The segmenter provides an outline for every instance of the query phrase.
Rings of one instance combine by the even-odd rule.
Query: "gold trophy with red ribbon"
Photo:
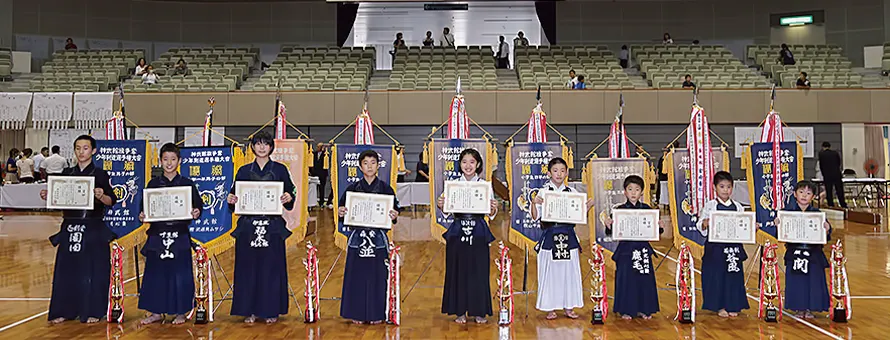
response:
[[[678,256],[678,263],[675,276],[675,280],[678,302],[678,311],[675,320],[679,320],[680,323],[694,323],[695,319],[695,285],[694,276],[692,271],[694,267],[694,259],[688,246],[685,241],[680,244],[680,252]]]
[[[779,280],[779,275],[777,249],[778,245],[768,242],[763,246],[759,304],[758,318],[763,318],[768,322],[777,322],[781,319],[782,299],[780,298],[781,286]]]
[[[605,271],[605,258],[603,254],[603,248],[597,244],[592,247],[592,255],[588,262],[591,267],[592,276],[591,281],[592,290],[590,294],[590,298],[593,303],[593,308],[591,324],[603,324],[608,314],[607,289]]]
[[[499,306],[499,325],[508,325],[512,323],[514,311],[513,302],[512,261],[508,253],[509,249],[500,240],[499,245],[499,257],[494,261],[499,271],[497,283],[498,283],[497,295]]]
[[[111,244],[111,263],[110,286],[109,293],[110,303],[107,316],[107,322],[112,323],[122,323],[124,311],[123,309],[122,302],[124,296],[123,289],[123,281],[122,277],[123,265],[123,248],[117,243],[115,242]]]
[[[304,317],[304,323],[313,323],[319,321],[319,281],[317,249],[310,241],[307,241],[307,258],[302,261],[307,271],[307,275],[304,281],[305,283],[305,291],[304,296],[306,299],[306,307]]]
[[[389,274],[387,282],[387,290],[386,321],[397,326],[400,325],[400,318],[401,314],[400,307],[400,270],[401,264],[400,247],[396,247],[391,241],[389,247],[391,250],[389,256],[388,263]]]
[[[208,310],[209,291],[208,286],[208,272],[209,274],[208,257],[206,251],[203,247],[197,247],[195,250],[195,273],[197,284],[195,295],[195,324],[207,324],[210,320]]]
[[[846,323],[851,315],[851,306],[849,294],[849,287],[845,265],[846,259],[843,253],[843,245],[839,239],[836,244],[831,246],[831,255],[830,290],[831,294],[834,299],[834,305],[829,311],[829,318],[835,322]]]

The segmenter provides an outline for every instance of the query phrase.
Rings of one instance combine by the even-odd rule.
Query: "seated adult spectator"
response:
[[[17,160],[20,155],[20,150],[14,148],[9,151],[9,157],[6,163],[6,167],[5,169],[6,173],[4,178],[6,184],[14,183],[18,183],[18,175]]]
[[[424,47],[432,47],[434,44],[434,40],[432,37],[432,33],[431,31],[427,31],[426,34],[426,36],[422,42],[422,43]]]
[[[34,161],[30,157],[32,156],[33,150],[29,148],[25,148],[22,153],[22,157],[16,162],[16,166],[18,170],[18,178],[20,182],[27,183],[34,183]]]
[[[629,51],[627,45],[622,45],[621,49],[619,53],[619,62],[621,67],[623,68],[627,68],[629,64]]]
[[[669,33],[664,33],[663,38],[663,44],[673,44],[674,42]]]
[[[570,78],[566,85],[566,87],[573,90],[578,81],[575,70],[573,70],[573,69],[569,71],[569,78]]]
[[[584,81],[585,79],[584,75],[579,75],[577,78],[577,83],[575,84],[573,89],[579,90],[583,90],[586,89],[586,85]]]
[[[177,63],[174,69],[174,75],[188,75],[190,72],[186,63],[184,59],[180,58]]]
[[[795,59],[787,44],[782,43],[784,44],[781,45],[780,56],[777,60],[783,65],[795,65],[796,63]]]
[[[69,161],[59,154],[60,152],[60,148],[58,145],[54,145],[51,150],[52,154],[43,161],[40,165],[40,170],[42,174],[43,178],[45,178],[50,175],[57,175],[62,173],[64,169],[69,166]]]
[[[443,30],[443,35],[441,40],[440,41],[440,46],[445,47],[455,47],[455,43],[454,36],[450,33],[450,29],[446,26]]]
[[[799,78],[797,79],[796,83],[796,87],[799,89],[809,89],[811,88],[811,84],[807,77],[808,76],[806,72],[800,72]]]
[[[697,86],[696,85],[693,81],[692,83],[692,77],[690,74],[686,74],[684,78],[684,82],[682,84],[682,88],[687,89],[693,89]]]
[[[160,79],[160,77],[154,72],[153,67],[154,66],[148,65],[145,72],[143,73],[142,78],[142,83],[148,85],[153,85],[157,83]]]
[[[137,76],[141,76],[145,74],[146,69],[148,66],[144,58],[140,58],[137,62],[135,69],[134,75]]]
[[[66,41],[65,50],[77,50],[78,48],[76,44],[75,45],[72,38],[67,38]]]
[[[515,37],[513,41],[514,45],[514,48],[522,47],[526,47],[529,46],[529,42],[527,38],[525,38],[524,33],[525,32],[519,31],[516,38]]]

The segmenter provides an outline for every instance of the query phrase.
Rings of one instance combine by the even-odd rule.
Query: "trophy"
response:
[[[830,282],[831,294],[834,299],[834,303],[830,313],[830,318],[835,322],[846,323],[851,313],[848,282],[845,267],[846,259],[843,253],[843,245],[839,239],[836,244],[831,246],[831,273]]]
[[[512,261],[508,253],[509,249],[501,241],[499,244],[499,258],[494,261],[499,271],[497,283],[498,283],[497,295],[499,306],[499,325],[510,325],[513,321],[513,300],[512,277]]]
[[[681,243],[676,275],[676,287],[678,299],[678,312],[675,319],[682,323],[694,323],[695,311],[695,285],[692,270],[694,266],[693,257],[689,248],[684,241]]]
[[[109,294],[110,300],[110,306],[107,317],[107,321],[110,323],[122,323],[124,310],[122,305],[123,293],[122,271],[123,263],[123,248],[115,242],[111,246],[111,286]]]
[[[593,303],[593,310],[591,324],[604,324],[608,311],[608,304],[606,299],[607,295],[607,287],[605,283],[605,258],[603,255],[603,248],[595,244],[592,248],[592,258],[587,260],[591,268],[592,277],[591,280],[592,290],[590,294],[590,298]]]
[[[307,275],[304,281],[305,285],[306,310],[304,314],[304,323],[313,323],[318,321],[319,317],[319,312],[318,308],[319,302],[319,276],[318,269],[317,248],[307,241],[307,258],[302,261],[307,271]]]
[[[780,310],[782,306],[782,302],[779,296],[780,292],[780,284],[778,278],[778,268],[777,245],[767,242],[763,247],[760,289],[760,298],[758,316],[768,322],[778,322],[781,318]],[[778,301],[778,305],[774,302]]]
[[[197,247],[195,250],[196,257],[195,258],[197,289],[195,293],[195,324],[205,324],[209,322],[209,317],[207,307],[208,298],[209,296],[207,286],[207,274],[209,269],[207,253],[205,249],[201,247]]]

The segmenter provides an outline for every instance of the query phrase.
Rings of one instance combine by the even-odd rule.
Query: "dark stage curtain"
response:
[[[337,42],[338,46],[342,47],[346,41],[353,26],[356,18],[359,5],[358,3],[337,3]]]
[[[554,45],[557,43],[556,36],[556,1],[536,1],[535,4],[537,15],[542,26],[545,35],[550,44]]]

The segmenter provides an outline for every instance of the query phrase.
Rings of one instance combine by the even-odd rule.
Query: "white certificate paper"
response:
[[[345,206],[347,211],[344,217],[344,225],[348,226],[365,227],[385,229],[392,229],[392,221],[388,213],[393,210],[394,202],[394,197],[390,195],[386,195],[354,192],[346,192]]]
[[[613,228],[612,239],[619,241],[658,241],[660,236],[659,227],[659,222],[660,214],[658,209],[612,209],[613,219],[612,230]]]
[[[95,180],[93,176],[49,176],[47,182],[47,209],[74,210],[92,210],[94,198]]]
[[[445,213],[479,214],[488,215],[491,211],[491,204],[492,190],[490,182],[482,181],[445,181],[444,185],[445,201],[443,209]]]
[[[780,220],[780,224],[777,226],[778,232],[778,238],[779,242],[810,244],[827,244],[827,232],[824,228],[825,216],[825,212],[801,212],[779,211],[777,216]]]
[[[710,216],[708,229],[708,241],[716,243],[731,243],[756,244],[756,216],[755,212],[719,211],[714,211]]]
[[[587,224],[587,211],[586,206],[587,196],[585,193],[552,191],[542,190],[538,192],[542,197],[543,201],[542,208],[539,213],[543,222],[549,222],[573,224]]]
[[[283,182],[259,181],[240,181],[235,183],[235,193],[238,198],[238,202],[235,206],[235,214],[242,215],[282,215],[283,211],[283,206],[280,199],[283,194]]]
[[[186,220],[192,220],[191,208],[192,196],[192,188],[187,186],[175,186],[177,187],[154,188],[147,188],[143,190],[143,200],[145,217],[144,222],[156,222]]]

